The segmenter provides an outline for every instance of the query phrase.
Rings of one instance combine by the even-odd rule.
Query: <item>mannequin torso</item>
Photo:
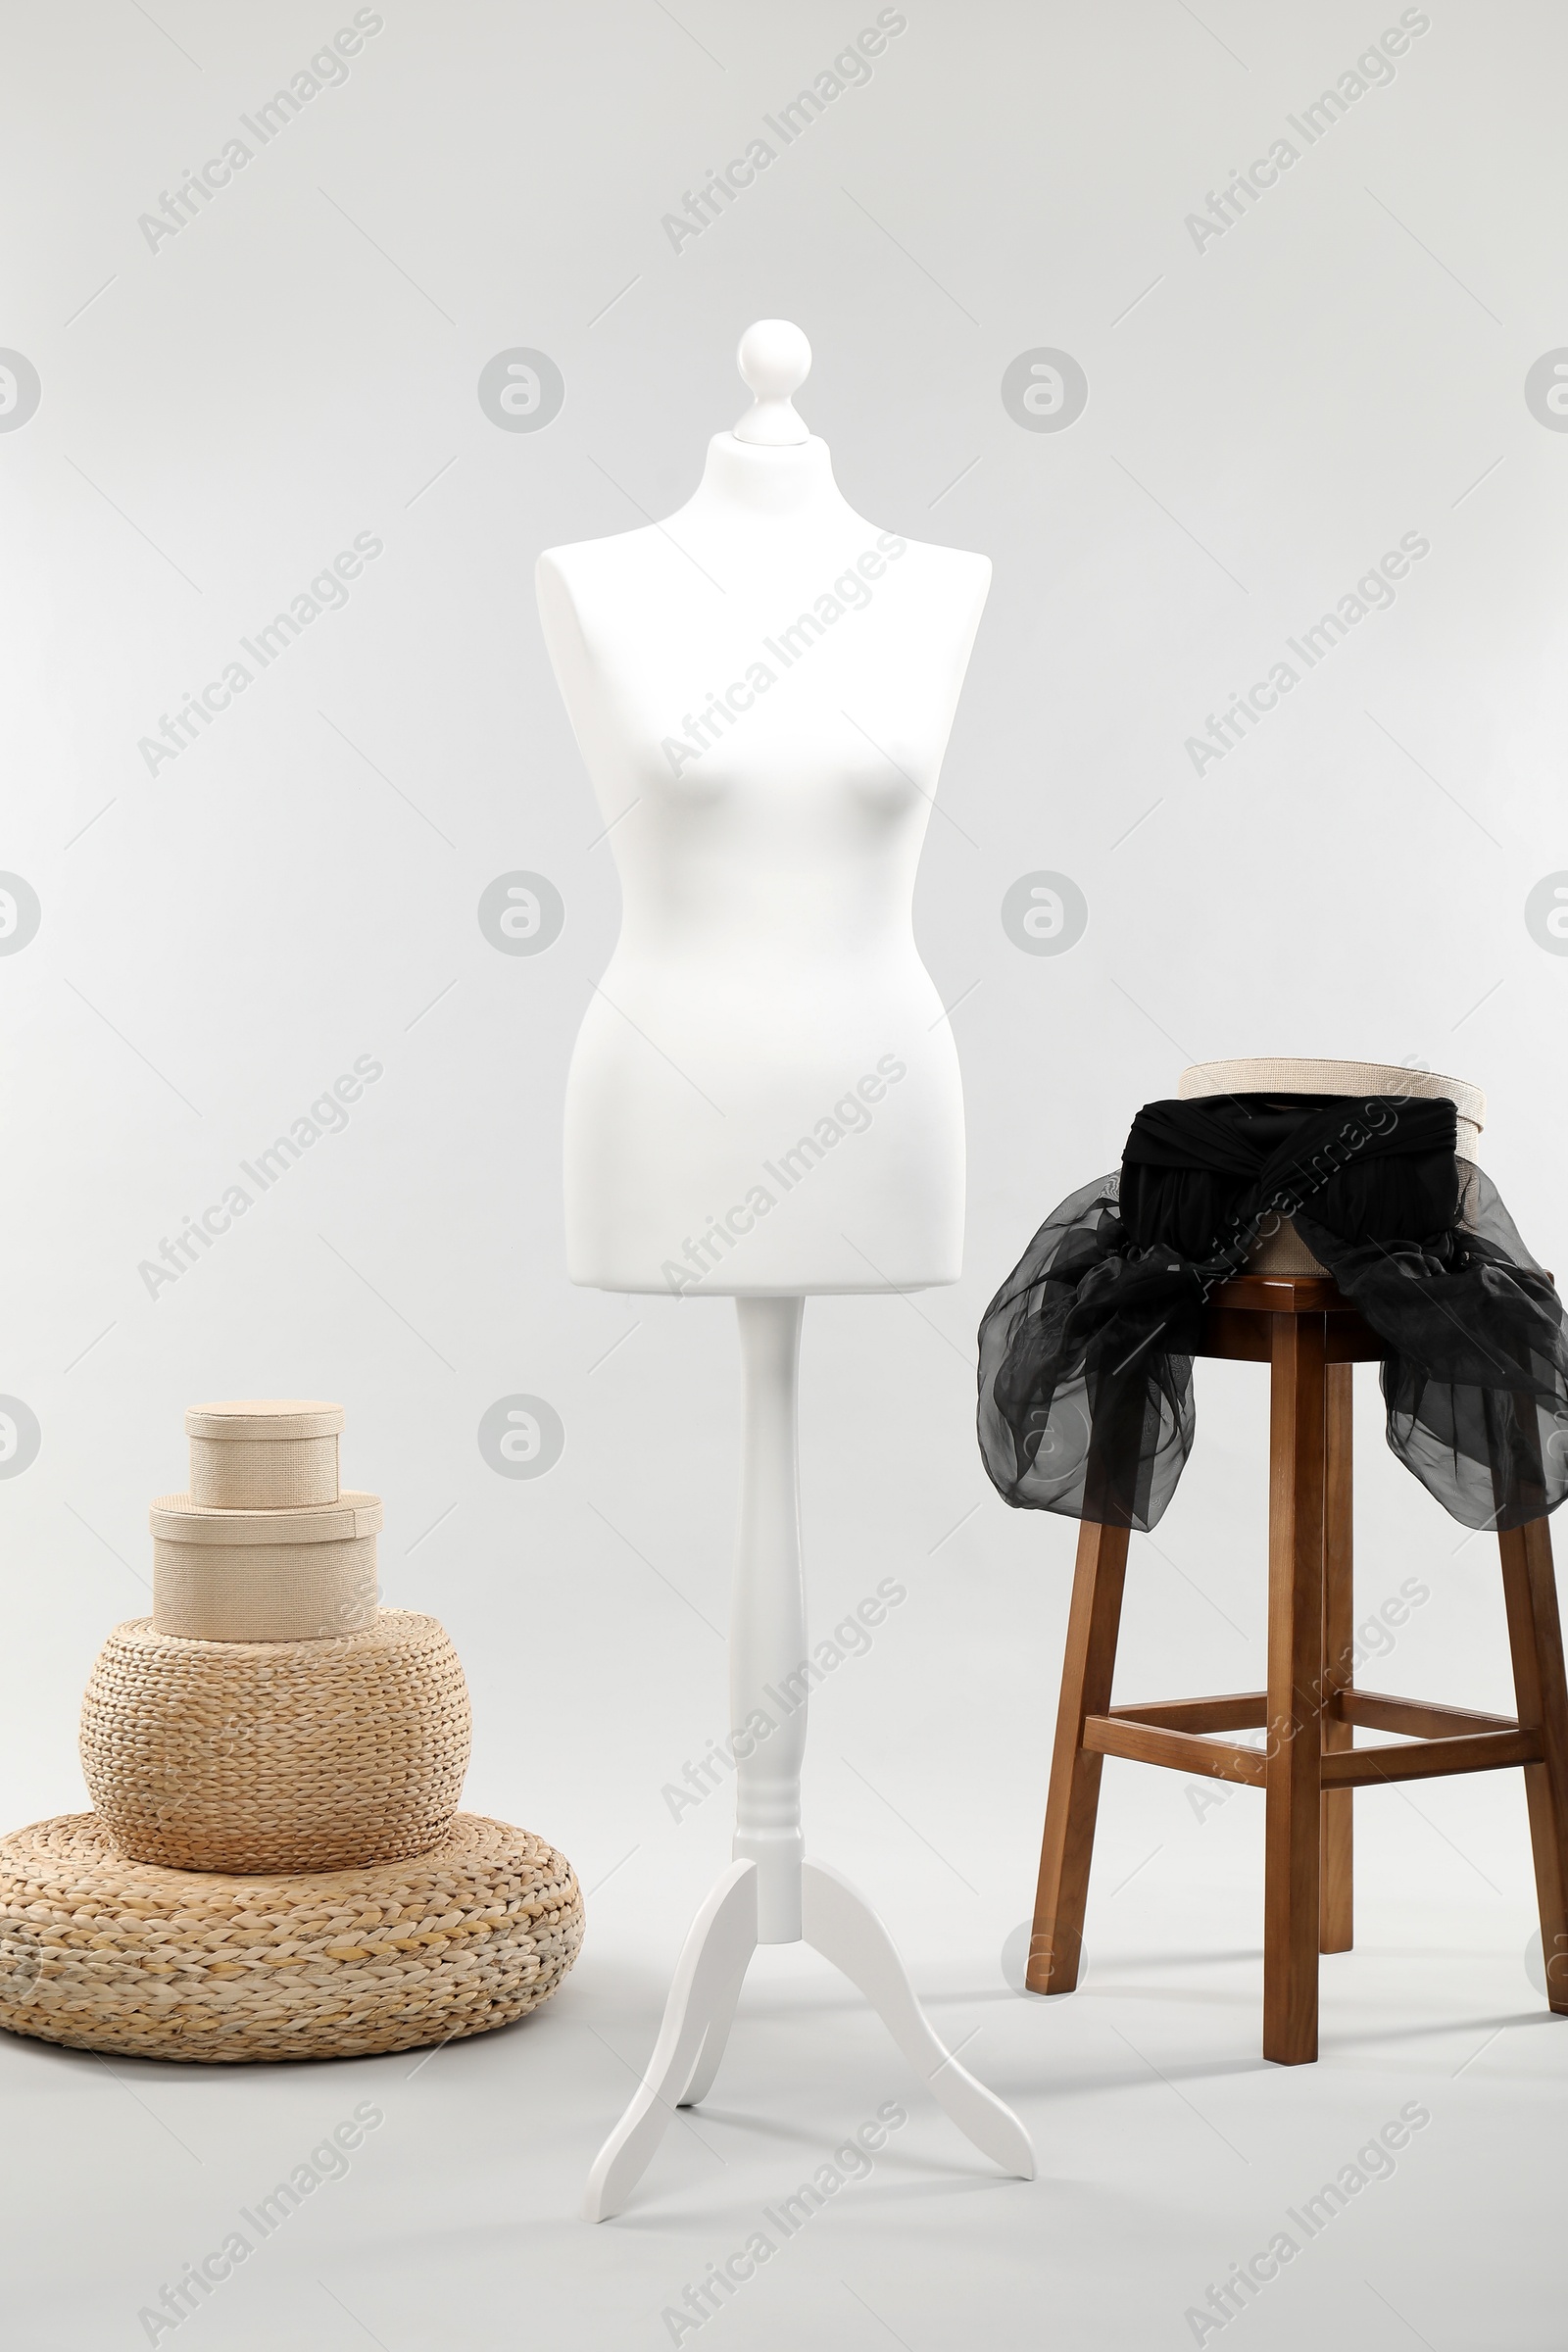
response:
[[[963,1211],[963,1107],[953,1037],[912,940],[911,900],[921,842],[991,572],[985,558],[907,542],[859,518],[837,491],[825,444],[810,438],[775,447],[718,434],[696,496],[665,524],[550,552],[539,561],[539,600],[550,654],[603,810],[623,886],[623,931],[580,1031],[568,1083],[565,1133],[568,1266],[574,1281],[608,1289],[749,1296],[906,1288],[957,1278]]]

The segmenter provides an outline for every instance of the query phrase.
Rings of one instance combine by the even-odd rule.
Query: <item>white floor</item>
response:
[[[237,2228],[254,2250],[163,2343],[249,2352],[514,2347],[811,2346],[819,2352],[1164,2345],[1341,2346],[1345,2352],[1545,2352],[1562,2346],[1562,2125],[1568,2035],[1531,1981],[1528,1871],[1517,1781],[1500,1774],[1488,1793],[1427,1792],[1423,1829],[1389,1791],[1361,1804],[1359,1948],[1324,1962],[1321,2062],[1287,2072],[1259,2059],[1260,1809],[1246,1792],[1200,1823],[1179,1780],[1110,1767],[1085,1985],[1059,2001],[1019,1996],[1004,1981],[1005,1873],[983,1848],[971,1899],[947,1865],[901,1836],[837,1856],[883,1903],[941,2029],[1028,2123],[1041,2163],[1034,2184],[1001,2180],[955,2133],[851,1990],[801,1947],[760,1953],[714,2095],[675,2125],[624,2215],[595,2230],[575,2218],[583,2175],[650,2049],[689,1890],[667,1886],[657,1907],[629,1869],[604,1888],[577,1972],[550,2007],[503,2034],[421,2057],[231,2071],[114,2061],[0,2036],[8,2345],[22,2352],[103,2352],[151,2340],[137,2313]],[[385,2119],[266,2239],[242,2218],[365,2101]],[[778,2208],[866,2123],[905,2110],[876,2156],[786,2234]],[[686,2291],[762,2232],[772,2250],[715,2313],[694,2326]],[[1208,2292],[1284,2231],[1297,2250],[1222,2326]],[[1364,2157],[1355,2193],[1302,2210],[1389,2126],[1424,2115],[1396,2157]]]

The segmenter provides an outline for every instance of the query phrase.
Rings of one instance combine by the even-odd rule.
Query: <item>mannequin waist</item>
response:
[[[789,924],[747,922],[727,913],[715,922],[667,922],[658,931],[626,920],[603,977],[649,995],[711,995],[714,989],[758,998],[839,999],[846,993],[874,997],[932,985],[906,917],[884,929],[825,920],[819,907],[802,903]]]
[[[639,1003],[652,1011],[704,1021],[740,1019],[835,1020],[880,1011],[918,1013],[935,996],[935,987],[908,933],[876,943],[825,942],[805,924],[797,938],[784,949],[775,938],[764,944],[726,937],[721,942],[683,941],[674,952],[656,953],[622,939],[599,982],[603,992],[631,1013]]]

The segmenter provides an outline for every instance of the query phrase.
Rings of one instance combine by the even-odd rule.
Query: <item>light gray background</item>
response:
[[[1567,1254],[1556,1044],[1568,968],[1526,931],[1526,894],[1567,862],[1560,651],[1568,441],[1526,409],[1526,370],[1565,342],[1561,12],[1432,0],[1429,30],[1233,229],[1199,252],[1184,220],[1399,18],[1373,4],[907,5],[907,30],[712,227],[674,254],[660,219],[840,52],[875,9],[617,0],[575,10],[386,0],[383,30],[181,233],[150,252],[137,220],[323,45],[351,9],[91,0],[5,13],[6,343],[39,369],[39,412],[1,443],[9,695],[0,861],[39,894],[38,936],[0,964],[6,1119],[3,1389],[38,1415],[39,1457],[0,1490],[6,1531],[0,1768],[7,1824],[82,1806],[74,1716],[105,1630],[146,1607],[148,1497],[183,1484],[185,1403],[239,1393],[341,1397],[347,1478],[386,1496],[385,1596],[440,1614],[467,1664],[477,1727],[467,1801],[549,1835],[594,1889],[579,1970],[536,2020],[431,2059],[223,2073],[3,2047],[12,2323],[29,2349],[144,2342],[135,2312],[364,2096],[387,2125],[179,2336],[221,2347],[663,2344],[662,2309],[887,2097],[911,2108],[884,2157],[701,2332],[733,2346],[1181,2345],[1188,2308],[1410,2098],[1432,2126],[1235,2326],[1253,2343],[1539,2347],[1561,2340],[1550,2268],[1566,2046],[1525,1973],[1532,1902],[1521,1788],[1508,1774],[1361,1799],[1359,1950],[1325,1964],[1322,2063],[1288,2075],[1258,2060],[1261,1807],[1245,1791],[1200,1820],[1179,1778],[1108,1768],[1083,1992],[1056,2005],[1014,1997],[999,1959],[1031,1895],[1074,1528],[1000,1505],[972,1444],[972,1333],[982,1304],[1054,1200],[1114,1162],[1131,1110],[1196,1058],[1260,1051],[1416,1059],[1486,1086],[1485,1163],[1548,1264]],[[825,1629],[890,1573],[909,1597],[813,1702],[808,1835],[882,1905],[940,2019],[1036,2132],[1041,2181],[1004,2185],[948,2128],[857,2002],[803,1953],[764,1956],[710,2111],[668,2140],[624,2221],[591,2233],[573,2218],[582,2173],[644,2062],[684,1925],[728,1850],[724,1795],[673,1823],[662,1791],[720,1730],[738,1383],[729,1309],[575,1292],[563,1273],[559,1118],[570,1042],[617,926],[615,875],[543,657],[530,585],[537,551],[667,514],[743,404],[732,350],[754,317],[798,319],[816,353],[802,404],[853,503],[881,525],[992,554],[997,571],[920,874],[915,928],[957,1033],[971,1127],[967,1274],[952,1292],[811,1303],[804,1344],[804,1490],[813,1622]],[[1264,1383],[1243,1367],[1202,1367],[1198,1456],[1157,1540],[1133,1544],[1122,1695],[1261,1682]],[[1501,1708],[1510,1704],[1495,1565],[1389,1463],[1361,1376],[1360,1595],[1369,1608],[1415,1572],[1433,1591],[1372,1681]],[[1183,743],[1410,530],[1432,553],[1246,743],[1197,778]],[[149,1298],[137,1266],[364,1054],[385,1066],[355,1111],[175,1285]],[[136,744],[363,530],[386,552],[196,744],[150,777]],[[1020,954],[1000,921],[1004,892],[1036,869],[1067,872],[1088,898],[1088,933],[1063,956]],[[560,1411],[564,1456],[537,1482],[498,1478],[477,1449],[480,1414],[519,1391]],[[566,927],[537,958],[497,954],[476,922],[481,891],[519,867],[553,879]],[[512,346],[547,351],[567,390],[547,430],[503,433],[479,408],[480,368]],[[1007,364],[1042,345],[1078,359],[1091,398],[1068,431],[1024,432],[1000,399]]]

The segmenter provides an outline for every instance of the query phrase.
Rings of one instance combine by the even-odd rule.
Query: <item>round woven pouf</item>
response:
[[[442,1837],[457,1811],[469,1753],[470,1720],[466,1681],[453,1644],[435,1618],[414,1612],[382,1610],[372,1627],[336,1640],[258,1642],[197,1640],[156,1633],[147,1619],[115,1628],[96,1662],[83,1702],[79,1741],[83,1772],[99,1817],[126,1857],[182,1871],[246,1873],[315,1872],[393,1861],[425,1852]]]
[[[59,1816],[0,1838],[0,2028],[46,2041],[121,2054],[213,2062],[367,2055],[420,2047],[501,2027],[544,2002],[566,1975],[580,1946],[584,1909],[570,1863],[542,1839],[504,1823],[465,1813],[431,1851],[413,1861],[301,1876],[237,1878],[181,1872],[128,1860],[95,1815]]]

